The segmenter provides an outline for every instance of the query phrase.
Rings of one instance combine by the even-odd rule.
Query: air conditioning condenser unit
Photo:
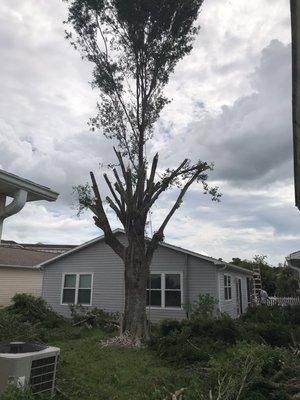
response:
[[[32,342],[0,342],[0,395],[3,393],[9,384],[13,384],[20,388],[30,387],[33,393],[49,392],[53,393],[55,386],[55,382],[57,366],[60,349],[55,347],[49,347],[43,344]]]

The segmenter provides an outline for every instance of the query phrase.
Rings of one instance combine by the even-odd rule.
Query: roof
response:
[[[295,252],[294,252],[290,254],[287,258],[292,259],[300,259],[300,250]]]
[[[39,264],[51,258],[55,257],[55,253],[44,252],[18,248],[13,248],[7,247],[0,245],[0,268],[3,267],[8,268],[6,267],[17,268],[26,268],[35,269],[39,268]]]
[[[294,171],[295,193],[295,204],[300,210],[300,80],[300,22],[300,2],[297,0],[291,0],[291,15],[292,37],[292,97],[293,119],[293,136],[294,158]]]
[[[25,190],[28,194],[27,201],[35,201],[39,200],[56,201],[59,194],[49,188],[20,177],[16,175],[12,174],[0,169],[0,193],[4,194],[10,197],[14,197],[17,191],[21,189]]]
[[[289,266],[290,267],[295,269],[298,270],[300,269],[300,251],[297,251],[292,253],[286,257],[286,260]]]
[[[1,240],[1,246],[13,248],[17,248],[40,251],[55,253],[59,253],[59,254],[76,247],[76,245],[53,244],[33,243],[18,243],[14,241],[5,240]]]
[[[252,276],[252,271],[246,269],[211,257],[205,256],[199,253],[194,252],[180,247],[169,244],[165,242],[160,242],[160,246],[164,247],[198,258],[211,262],[218,267],[224,267],[229,268]],[[46,266],[56,261],[69,255],[77,252],[83,249],[96,243],[104,240],[104,235],[101,235],[72,249],[49,260],[45,261],[40,264],[40,268]],[[112,232],[115,234],[125,234],[123,229],[116,229]]]

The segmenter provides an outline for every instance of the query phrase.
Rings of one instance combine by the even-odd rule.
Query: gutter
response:
[[[231,264],[224,262],[218,261],[220,262],[214,262],[217,268],[220,268],[220,270],[224,270],[229,269],[249,275],[253,276],[253,272],[250,270],[237,266],[233,264]]]
[[[0,268],[13,268],[18,269],[16,268],[26,269],[37,270],[41,270],[40,266],[39,265],[33,266],[28,266],[16,265],[4,264],[0,264]]]

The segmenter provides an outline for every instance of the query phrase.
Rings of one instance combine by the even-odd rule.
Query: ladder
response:
[[[260,267],[259,265],[255,265],[253,268],[253,300],[257,299],[259,293],[262,288],[261,277]]]

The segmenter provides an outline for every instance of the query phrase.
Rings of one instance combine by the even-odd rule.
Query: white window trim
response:
[[[161,276],[161,306],[146,306],[146,310],[153,309],[157,309],[162,310],[160,309],[169,310],[183,310],[183,272],[181,271],[169,271],[165,272],[157,271],[150,271],[150,275],[153,274],[160,274]],[[170,274],[175,274],[180,275],[180,282],[181,302],[181,306],[179,307],[166,307],[165,304],[165,290],[169,290],[170,289],[165,289],[165,275],[169,275]]]
[[[71,304],[69,303],[63,303],[63,294],[65,278],[66,275],[76,275],[75,295],[75,301],[73,305],[78,305],[78,299],[79,283],[79,279],[80,275],[91,275],[91,290],[90,303],[88,304],[82,304],[82,306],[87,307],[88,307],[92,306],[93,292],[93,287],[94,273],[92,272],[66,272],[62,274],[61,291],[61,296],[60,305],[64,306],[68,306]]]
[[[232,301],[233,296],[232,295],[232,276],[229,274],[223,274],[223,278],[224,294],[224,301],[228,302]],[[226,287],[228,288],[230,287],[231,291],[230,289],[231,297],[227,299],[226,300],[225,293],[225,289]],[[226,285],[228,286],[225,286],[225,276],[230,277],[230,286]]]

